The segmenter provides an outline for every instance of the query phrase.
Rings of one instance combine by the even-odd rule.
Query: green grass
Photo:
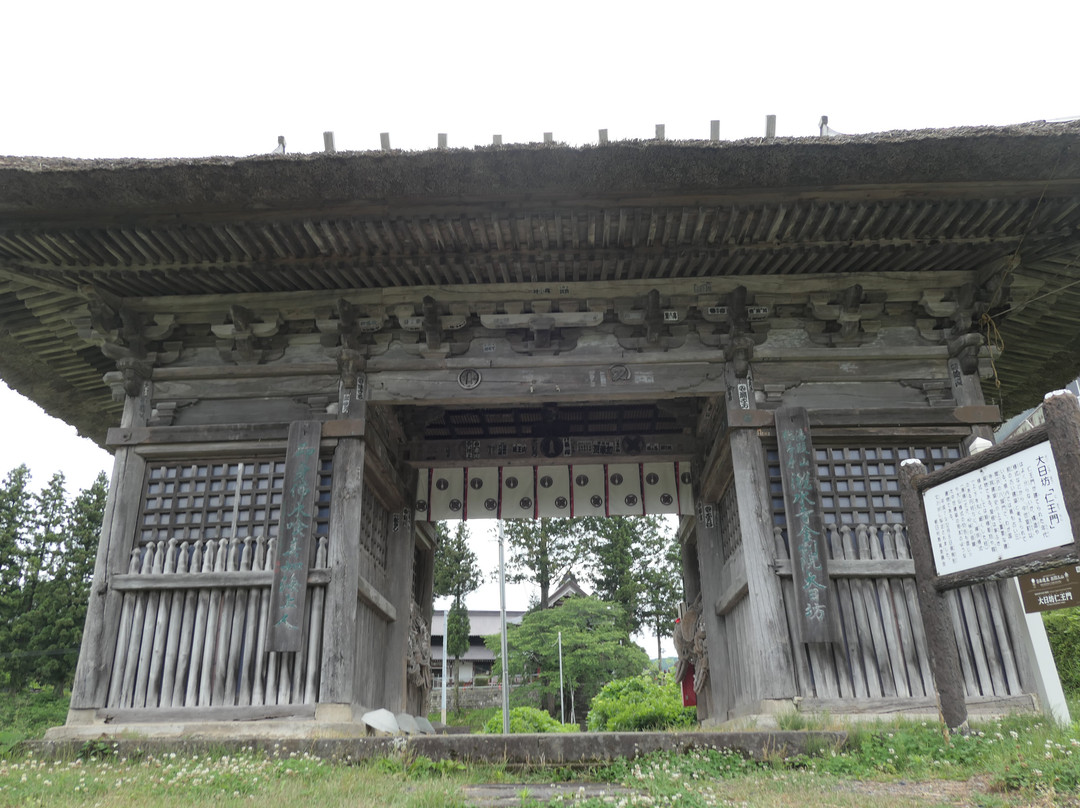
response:
[[[0,756],[4,755],[22,740],[41,738],[48,728],[61,725],[65,722],[69,703],[69,695],[59,697],[53,694],[52,689],[37,691],[27,691],[15,693],[5,692],[0,693]]]
[[[585,808],[613,805],[688,806],[850,806],[854,808],[902,808],[919,805],[969,805],[978,808],[1080,806],[1080,722],[1063,729],[1031,715],[974,724],[970,736],[946,735],[938,723],[907,721],[848,726],[849,740],[843,748],[822,747],[810,755],[784,759],[775,755],[757,763],[730,751],[710,749],[658,754],[583,771],[545,768],[528,772],[429,759],[405,752],[382,760],[345,765],[302,755],[281,759],[250,751],[239,754],[135,755],[119,760],[106,740],[86,744],[74,760],[40,760],[17,750],[0,759],[0,807],[99,805],[105,807],[282,804],[422,806],[456,806],[469,804],[467,789],[474,783],[546,783],[570,781],[570,795],[576,782],[620,783],[638,796],[564,801]],[[8,738],[40,737],[46,727],[62,722],[67,703],[43,692],[0,699],[0,720]],[[488,711],[459,718],[472,724],[497,711]],[[521,805],[539,804],[522,796]],[[1070,704],[1080,718],[1080,702]]]

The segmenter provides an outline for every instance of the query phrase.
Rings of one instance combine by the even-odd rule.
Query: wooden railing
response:
[[[311,588],[306,607],[304,648],[297,652],[267,652],[266,641],[274,542],[262,536],[215,540],[149,542],[133,550],[127,574],[113,576],[108,585],[122,593],[118,636],[107,701],[108,710],[253,707],[280,705],[315,705],[319,686],[319,658],[326,584],[329,580],[326,537],[320,538],[308,583]]]

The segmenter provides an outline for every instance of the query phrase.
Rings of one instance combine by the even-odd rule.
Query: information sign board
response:
[[[1017,577],[1025,611],[1031,613],[1071,607],[1080,605],[1080,565],[1067,565]]]
[[[1069,544],[1074,541],[1071,523],[1065,507],[1053,450],[1047,440],[925,490],[922,495],[937,574],[944,575]]]

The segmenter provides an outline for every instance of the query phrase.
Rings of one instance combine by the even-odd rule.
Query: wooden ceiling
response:
[[[252,306],[265,294],[326,292],[328,302],[353,291],[471,286],[491,292],[504,285],[535,284],[537,297],[561,284],[597,284],[613,295],[624,282],[676,283],[770,276],[850,276],[853,285],[872,274],[922,273],[928,288],[942,272],[973,272],[993,297],[992,317],[1005,349],[996,367],[1003,386],[990,392],[1013,410],[1077,373],[1080,335],[1074,314],[1080,299],[1080,134],[1080,125],[1071,123],[827,138],[719,143],[630,142],[583,148],[538,145],[427,152],[266,156],[240,159],[80,161],[0,157],[0,373],[7,382],[97,439],[119,417],[101,376],[116,366],[79,334],[76,325],[95,296],[168,308]]]

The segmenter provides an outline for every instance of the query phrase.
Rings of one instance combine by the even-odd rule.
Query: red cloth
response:
[[[694,689],[694,666],[690,664],[684,677],[681,683],[683,707],[697,706],[696,693]]]

